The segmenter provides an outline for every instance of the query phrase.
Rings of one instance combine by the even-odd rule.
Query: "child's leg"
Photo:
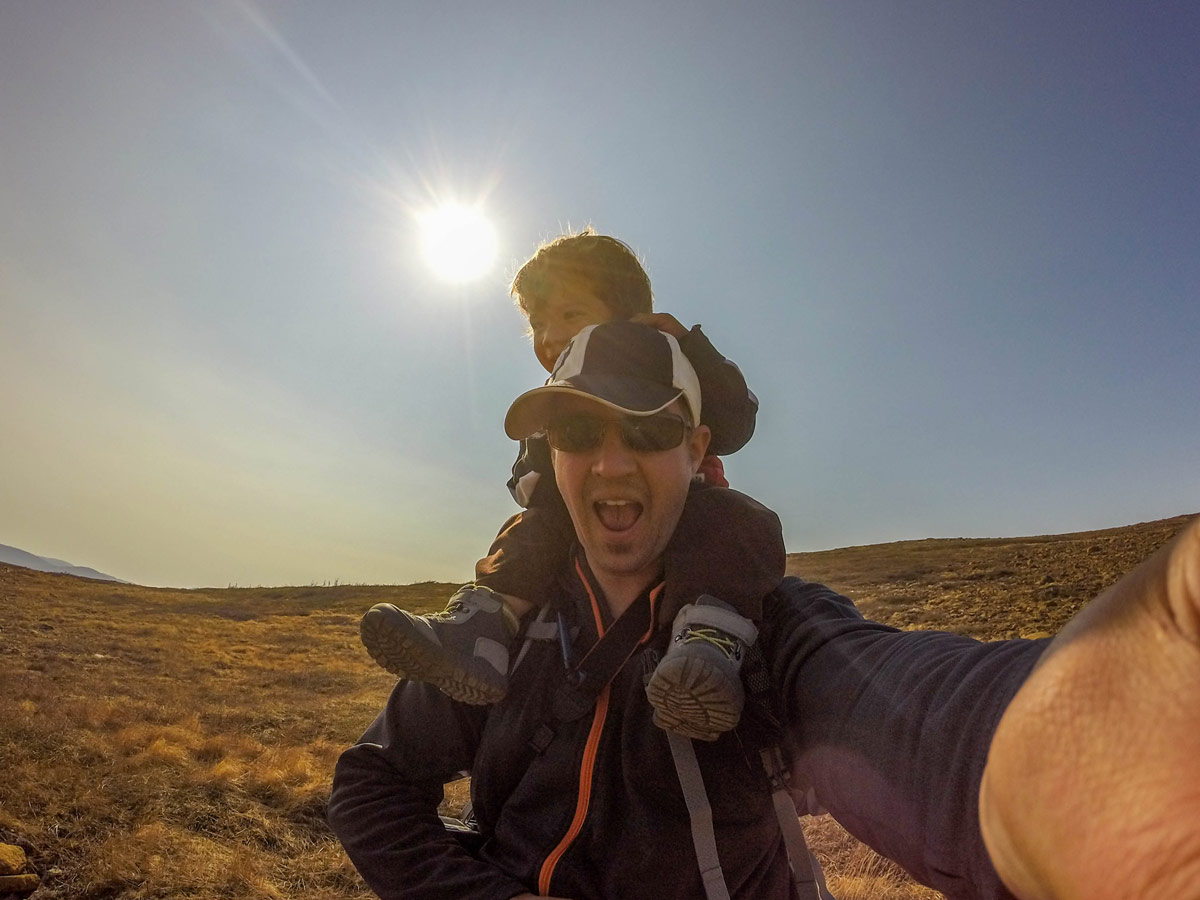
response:
[[[501,529],[489,550],[489,554],[477,562],[475,567],[476,583],[492,590],[515,602],[509,603],[519,618],[533,609],[539,609],[551,601],[559,578],[566,567],[574,535],[574,529],[560,496],[554,491],[551,502],[524,510],[510,518]]]
[[[659,612],[659,623],[672,622],[672,642],[647,685],[648,698],[655,708],[654,721],[662,727],[693,739],[712,740],[737,725],[744,702],[744,689],[739,678],[744,649],[755,641],[758,632],[753,620],[762,619],[762,598],[777,586],[784,574],[786,558],[778,516],[746,495],[731,490],[699,486],[690,492],[681,521],[665,554],[665,601]]]
[[[689,492],[680,521],[664,555],[665,579],[664,602],[659,611],[659,625],[669,624],[684,605],[694,602],[701,595],[713,596],[727,603],[745,618],[760,622],[762,615],[762,599],[777,587],[785,574],[786,556],[780,520],[775,513],[754,499],[736,490],[695,484]]]
[[[470,584],[457,590],[442,613],[425,616],[414,615],[389,603],[375,604],[364,616],[360,624],[360,636],[363,644],[378,664],[396,675],[436,686],[453,699],[470,704],[486,704],[498,701],[506,692],[510,643],[520,624],[496,592]]]
[[[521,617],[536,605],[544,604],[569,552],[570,540],[564,535],[558,517],[540,507],[527,510],[509,519],[495,540],[488,556],[476,563],[477,583],[463,587],[452,597],[444,613],[420,617],[389,604],[376,604],[364,617],[359,629],[364,644],[377,663],[399,676],[431,683],[454,699],[467,703],[484,704],[498,701],[506,693],[510,642],[519,630]]]

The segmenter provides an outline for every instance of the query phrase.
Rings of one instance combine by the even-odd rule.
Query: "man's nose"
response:
[[[636,463],[633,452],[627,447],[620,434],[620,422],[612,421],[607,424],[601,445],[595,452],[592,468],[594,474],[604,477],[623,477],[636,470]]]

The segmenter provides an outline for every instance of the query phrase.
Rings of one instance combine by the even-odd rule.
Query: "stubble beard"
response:
[[[632,555],[634,551],[633,543],[628,541],[604,541],[603,546],[606,555],[611,557],[620,558]]]

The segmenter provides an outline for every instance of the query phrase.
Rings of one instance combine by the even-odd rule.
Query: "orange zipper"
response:
[[[545,860],[539,874],[538,886],[540,895],[549,895],[550,882],[557,864],[582,829],[589,808],[592,780],[599,741],[606,719],[610,695],[611,684],[606,684],[597,697],[596,706],[581,765],[576,811],[566,834]],[[576,560],[576,570],[588,593],[599,637],[604,636],[604,626],[598,603],[589,581]],[[664,586],[660,583],[650,594],[651,607],[650,624],[646,633],[638,643],[644,643],[654,631],[656,602]]]
[[[590,801],[591,784],[597,748],[606,717],[611,686],[606,685],[597,698],[597,703],[582,762],[576,812],[567,833],[543,863],[539,877],[539,894],[548,895],[550,882],[556,865],[580,831],[585,821]]]

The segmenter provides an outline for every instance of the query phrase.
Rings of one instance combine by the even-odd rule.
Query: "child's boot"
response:
[[[654,709],[654,723],[660,727],[688,738],[711,741],[735,727],[740,719],[745,695],[739,672],[746,648],[757,639],[757,627],[724,602],[706,595],[681,609],[674,620],[672,642],[647,684],[647,696]]]
[[[432,684],[455,700],[470,704],[481,705],[497,702],[506,694],[510,642],[519,629],[519,622],[498,593],[482,586],[466,585],[453,595],[444,612],[427,616],[416,616],[388,603],[376,604],[364,616],[360,625],[361,641],[380,666],[399,676]]]

